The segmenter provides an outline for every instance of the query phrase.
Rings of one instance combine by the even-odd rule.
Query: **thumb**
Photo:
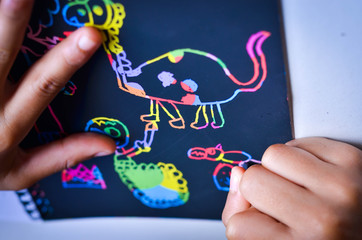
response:
[[[237,213],[242,212],[250,208],[250,204],[242,195],[239,189],[239,187],[243,173],[244,175],[245,169],[239,167],[234,167],[231,172],[230,189],[222,215],[222,220],[225,226],[226,226],[230,218]]]
[[[114,141],[110,138],[99,134],[89,133],[83,133],[81,134],[75,134],[65,138],[53,142],[49,144],[32,149],[26,152],[23,158],[18,160],[18,166],[16,171],[16,175],[21,176],[21,181],[18,185],[29,186],[37,181],[54,173],[73,166],[87,159],[108,155],[114,153],[116,147]]]

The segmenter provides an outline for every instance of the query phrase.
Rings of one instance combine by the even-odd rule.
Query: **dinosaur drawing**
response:
[[[170,118],[169,123],[171,127],[179,129],[185,129],[185,120],[178,108],[178,105],[191,105],[197,107],[194,120],[190,125],[194,129],[203,129],[209,126],[216,129],[224,126],[225,120],[222,112],[221,105],[229,102],[235,99],[239,93],[248,92],[254,92],[260,89],[264,82],[267,76],[267,68],[265,56],[262,50],[262,46],[264,42],[271,34],[266,31],[261,31],[251,35],[246,45],[247,52],[254,66],[254,74],[249,81],[243,82],[237,79],[230,71],[222,60],[210,53],[204,51],[187,48],[173,50],[145,62],[132,69],[132,62],[128,59],[125,51],[119,42],[118,34],[126,15],[123,5],[119,3],[115,3],[110,0],[95,1],[89,0],[75,0],[68,3],[63,9],[62,13],[65,20],[68,24],[75,27],[90,26],[96,27],[102,31],[104,41],[103,45],[113,68],[116,74],[119,88],[124,91],[134,95],[148,99],[150,102],[150,113],[140,116],[141,120],[147,123],[147,129],[158,129],[157,122],[160,122],[160,107]],[[160,72],[154,77],[153,82],[158,82],[165,88],[175,85],[179,86],[181,97],[173,97],[165,98],[152,94],[151,96],[145,86],[145,82],[136,82],[143,71],[158,62],[164,60],[177,64],[186,60],[182,60],[188,55],[194,55],[211,61],[221,68],[229,82],[235,85],[235,90],[229,97],[222,99],[216,99],[208,101],[203,100],[203,97],[196,94],[199,84],[193,79],[183,79],[179,81],[175,78],[173,73],[165,70]],[[203,83],[207,80],[202,79]]]

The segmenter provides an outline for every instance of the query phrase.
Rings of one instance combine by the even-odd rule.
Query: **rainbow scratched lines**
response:
[[[123,51],[123,47],[119,43],[119,37],[118,39],[119,30],[123,24],[123,20],[125,17],[125,13],[123,5],[119,3],[115,3],[110,0],[101,0],[97,1],[83,0],[73,0],[68,3],[62,10],[63,17],[67,24],[77,27],[90,26],[95,27],[103,31],[102,33],[104,42],[103,45],[107,54],[115,53],[113,54],[119,54]]]
[[[239,81],[230,71],[225,63],[219,58],[210,53],[204,51],[187,48],[173,50],[143,63],[136,68],[132,68],[132,62],[127,57],[125,51],[117,55],[117,60],[113,60],[112,66],[117,76],[118,85],[121,90],[137,96],[145,98],[150,100],[150,110],[149,114],[142,115],[140,120],[156,125],[160,120],[160,108],[164,111],[170,119],[169,123],[171,127],[184,130],[185,126],[184,118],[176,105],[185,105],[196,106],[195,119],[190,125],[190,127],[199,130],[204,129],[210,126],[214,129],[222,128],[226,122],[222,110],[221,105],[233,101],[240,93],[247,92],[256,92],[261,88],[267,76],[267,67],[265,55],[262,50],[263,42],[272,34],[266,31],[260,31],[250,36],[246,45],[246,50],[254,66],[254,74],[249,81],[245,82]],[[177,77],[172,72],[164,71],[158,74],[157,79],[152,79],[155,81],[161,81],[163,87],[166,88],[172,85],[180,84],[180,91],[184,92],[184,96],[178,99],[176,98],[168,99],[153,95],[148,95],[146,90],[141,82],[137,82],[137,77],[141,75],[144,68],[148,68],[153,66],[152,64],[166,59],[170,62],[176,64],[183,60],[186,54],[199,56],[217,64],[216,66],[221,67],[228,80],[220,79],[220,84],[229,84],[235,86],[235,90],[233,94],[225,99],[216,99],[213,101],[203,101],[203,96],[197,95],[198,84],[192,79],[185,79],[177,81]],[[209,79],[201,79],[204,83]],[[152,117],[150,121],[146,118]]]
[[[195,147],[188,150],[187,155],[189,159],[196,160],[206,160],[211,161],[220,162],[216,167],[213,173],[213,178],[215,185],[219,190],[224,191],[229,191],[230,179],[231,169],[237,165],[246,169],[253,164],[260,164],[261,162],[260,160],[256,160],[251,157],[251,155],[243,151],[236,150],[228,151],[224,151],[221,144],[219,144],[214,147],[205,148],[199,147]]]
[[[189,193],[187,185],[187,181],[183,178],[183,174],[178,170],[176,168],[174,164],[168,164],[160,162],[156,164],[151,163],[147,164],[143,163],[138,164],[129,157],[125,158],[119,155],[115,155],[114,160],[115,170],[119,175],[122,181],[128,188],[132,192],[135,197],[148,207],[161,209],[183,205],[189,200]]]
[[[245,56],[251,61],[253,70],[249,76],[236,77],[236,73],[229,69],[227,63],[207,50],[199,50],[186,47],[166,50],[143,60],[137,59],[138,66],[133,66],[120,42],[120,30],[125,22],[126,12],[124,6],[111,0],[54,0],[53,7],[47,11],[49,22],[40,24],[36,31],[29,27],[27,36],[29,40],[41,45],[46,52],[64,38],[59,36],[44,36],[44,30],[53,26],[55,20],[62,18],[72,29],[87,26],[98,28],[102,32],[103,46],[115,75],[114,86],[124,92],[144,99],[149,106],[136,116],[142,123],[140,129],[143,133],[143,139],[131,140],[129,130],[125,124],[117,119],[104,117],[89,117],[84,129],[88,132],[94,132],[106,135],[115,140],[117,147],[113,160],[114,172],[135,198],[148,207],[159,209],[182,206],[188,202],[190,195],[186,172],[161,157],[156,162],[136,161],[139,155],[145,156],[152,151],[152,146],[163,126],[160,122],[166,120],[171,128],[182,130],[189,128],[199,131],[205,129],[220,131],[225,125],[235,112],[224,116],[223,105],[236,100],[239,94],[252,93],[260,90],[268,76],[267,62],[262,48],[265,41],[272,35],[268,31],[256,31],[243,41]],[[219,143],[216,147],[201,148],[197,147],[188,150],[187,157],[193,160],[205,160],[218,162],[213,173],[213,178],[216,188],[222,191],[228,191],[230,183],[230,172],[232,167],[238,165],[245,168],[260,161],[254,159],[246,152],[237,150],[225,151]],[[90,188],[103,189],[107,188],[99,168],[95,165],[90,169],[81,164],[74,168],[67,169],[62,172],[63,188]],[[34,125],[42,142],[48,142],[66,135],[62,125],[50,105],[47,111],[53,118],[59,129],[53,132],[41,132],[41,126]],[[32,59],[43,54],[23,45],[22,51],[30,66]],[[184,65],[203,66],[208,63],[198,76],[184,69]],[[73,96],[78,88],[73,82],[69,82],[63,90],[63,94]],[[211,80],[209,70],[215,68],[221,73]],[[226,85],[225,89],[231,90],[224,95],[219,91],[210,91]],[[185,120],[187,108],[191,108],[191,117]],[[183,76],[180,72],[187,72],[188,76]],[[147,75],[152,71],[156,73],[151,76]],[[141,81],[144,76],[148,81]],[[70,33],[65,30],[64,35]]]
[[[116,73],[118,85],[121,90],[127,92],[136,96],[145,98],[150,101],[150,112],[141,116],[141,120],[157,128],[157,122],[160,121],[159,113],[159,109],[162,109],[170,119],[169,123],[171,127],[179,129],[185,129],[185,123],[184,118],[179,110],[177,105],[184,105],[197,106],[195,113],[195,119],[189,126],[197,130],[204,129],[210,126],[215,129],[224,127],[225,119],[222,112],[221,105],[234,100],[239,93],[248,92],[254,92],[260,89],[267,77],[267,67],[265,55],[262,50],[262,46],[264,42],[272,33],[265,31],[260,31],[250,36],[246,45],[246,50],[254,66],[254,74],[251,79],[245,82],[238,80],[231,72],[226,65],[221,59],[210,53],[203,51],[189,48],[177,49],[170,51],[147,61],[132,69],[132,62],[128,59],[125,51],[119,43],[119,39],[118,35],[124,19],[126,15],[123,4],[115,3],[110,0],[95,1],[85,0],[75,0],[68,3],[62,10],[63,17],[67,24],[77,27],[88,26],[96,27],[102,31],[104,41],[103,45],[113,69]],[[164,71],[159,74],[157,79],[149,79],[156,82],[160,80],[165,88],[179,83],[181,91],[185,91],[184,96],[178,99],[164,98],[154,95],[149,95],[141,82],[137,82],[137,77],[142,74],[142,70],[153,66],[152,64],[160,61],[166,59],[170,62],[176,64],[183,61],[185,54],[190,54],[202,57],[210,60],[221,67],[229,82],[220,79],[220,84],[231,84],[235,86],[235,91],[231,96],[225,99],[216,99],[212,101],[203,101],[203,96],[200,96],[196,93],[198,84],[193,79],[184,79],[178,82],[171,72]],[[208,79],[202,79],[203,82]]]
[[[102,189],[106,189],[107,187],[105,182],[99,169],[96,165],[93,165],[91,169],[87,168],[84,164],[80,164],[74,169],[70,168],[62,171],[62,179],[63,187],[66,188],[85,188]]]
[[[182,172],[177,169],[174,164],[160,162],[156,163],[137,163],[132,158],[144,152],[150,152],[155,130],[145,130],[145,135],[143,140],[136,140],[131,147],[127,148],[130,137],[129,131],[126,125],[116,119],[104,117],[98,117],[88,121],[85,131],[98,132],[112,137],[117,142],[117,150],[114,156],[114,168],[121,180],[133,194],[135,198],[139,200],[145,205],[152,208],[164,209],[171,207],[176,207],[185,204],[189,198],[189,193],[187,185],[187,181],[183,178]]]
[[[86,124],[85,131],[90,132],[95,132],[103,134],[108,136],[112,138],[116,142],[117,148],[122,148],[127,145],[128,145],[129,141],[129,133],[127,128],[123,123],[116,119],[109,118],[103,117],[100,117],[92,119]]]

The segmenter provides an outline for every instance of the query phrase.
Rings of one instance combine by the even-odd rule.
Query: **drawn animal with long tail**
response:
[[[116,74],[119,88],[124,91],[134,95],[148,99],[150,102],[150,112],[141,116],[141,120],[147,123],[149,129],[158,129],[157,122],[160,122],[160,108],[170,117],[169,124],[174,128],[181,129],[185,129],[185,120],[178,108],[177,105],[186,105],[197,106],[194,121],[189,125],[195,129],[203,129],[211,125],[212,128],[220,128],[224,126],[225,120],[222,112],[221,105],[229,102],[235,99],[239,93],[254,92],[260,89],[267,77],[267,66],[265,56],[262,50],[262,46],[264,42],[271,34],[266,31],[260,31],[251,35],[246,45],[247,52],[254,65],[254,74],[249,81],[243,82],[237,79],[230,71],[221,59],[209,53],[204,51],[187,48],[173,50],[159,56],[151,59],[141,64],[137,68],[132,68],[132,62],[128,59],[125,51],[119,42],[118,34],[126,15],[123,5],[109,0],[96,1],[88,0],[75,0],[70,2],[64,7],[62,12],[65,20],[69,25],[77,27],[90,26],[103,30],[104,48]],[[192,79],[186,79],[179,81],[179,85],[184,95],[180,98],[176,99],[170,98],[164,98],[154,95],[149,95],[144,87],[143,83],[137,82],[137,77],[141,75],[143,70],[151,66],[158,61],[165,59],[172,63],[176,64],[181,62],[185,56],[190,54],[211,60],[219,66],[231,83],[236,86],[236,90],[228,98],[209,101],[203,101],[203,97],[196,94],[198,87],[198,83]],[[178,83],[172,72],[162,71],[154,78],[161,82],[164,88]],[[211,117],[207,113],[211,113]]]

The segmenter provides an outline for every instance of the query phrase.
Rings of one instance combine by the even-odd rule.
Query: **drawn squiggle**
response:
[[[44,51],[39,53],[32,50],[28,47],[23,45],[21,48],[21,52],[22,52],[26,60],[28,65],[30,66],[34,63],[30,58],[29,53],[38,58],[39,58],[52,48],[59,42],[63,39],[56,37],[51,38],[49,37],[41,38],[40,35],[41,33],[46,27],[40,24],[37,32],[34,32],[32,28],[28,25],[28,31],[26,35],[27,39],[35,42],[39,44],[44,47]],[[40,131],[39,127],[35,123],[34,127],[38,135],[39,141],[42,143],[48,143],[55,140],[60,138],[65,135],[65,133],[62,125],[52,108],[51,105],[48,105],[47,109],[57,125],[59,130],[57,131],[46,132]],[[74,94],[74,92],[70,92],[68,93]]]
[[[39,184],[35,184],[27,190],[17,191],[20,200],[23,204],[25,209],[34,220],[40,219],[41,218],[40,214],[43,216],[50,216],[53,214],[54,210],[49,200],[46,196],[45,192],[41,189]]]
[[[38,199],[34,198],[33,200],[32,196],[27,189],[23,189],[23,190],[16,191],[16,193],[25,210],[28,214],[33,220],[40,220],[41,218],[41,216],[40,211],[39,211],[35,202]]]
[[[251,155],[243,151],[236,150],[228,151],[224,151],[221,144],[219,144],[215,147],[204,148],[200,147],[195,147],[188,150],[187,155],[189,159],[196,160],[205,160],[217,162],[221,162],[216,167],[213,174],[213,179],[216,186],[218,190],[225,191],[229,191],[230,179],[231,169],[237,165],[246,169],[253,164],[261,164],[261,161],[253,159]]]
[[[122,46],[119,45],[118,33],[123,24],[125,13],[123,5],[108,0],[104,0],[95,5],[88,0],[76,0],[66,5],[62,12],[64,19],[69,25],[77,27],[90,26],[103,30],[104,47],[117,78],[118,85],[121,90],[150,101],[149,113],[141,115],[140,119],[146,123],[143,140],[136,141],[130,149],[118,148],[115,157],[115,165],[122,180],[134,193],[132,180],[126,176],[125,171],[129,171],[126,166],[130,166],[135,172],[139,171],[138,166],[132,158],[142,153],[151,151],[151,147],[155,133],[159,130],[158,125],[161,108],[170,119],[169,124],[172,128],[185,129],[185,121],[177,105],[187,105],[196,106],[195,119],[189,127],[199,130],[207,128],[209,125],[214,129],[222,128],[226,122],[220,106],[234,100],[241,92],[256,92],[261,88],[267,76],[267,68],[266,59],[262,49],[263,42],[272,34],[266,31],[260,31],[250,36],[246,44],[246,50],[254,66],[254,74],[249,81],[243,82],[236,78],[221,59],[210,53],[196,49],[186,48],[173,50],[145,62],[133,69],[132,64]],[[229,98],[206,102],[196,93],[198,85],[193,79],[186,79],[180,82],[181,88],[187,93],[180,99],[169,99],[148,95],[141,83],[128,80],[135,79],[142,74],[142,69],[166,58],[170,62],[176,64],[183,60],[186,54],[191,54],[209,59],[222,68],[225,75],[237,88]],[[241,151],[229,151],[221,154],[214,158],[207,156],[207,160],[227,162],[229,164],[219,163],[214,174],[215,183],[219,190],[224,190],[228,188],[227,180],[223,181],[225,186],[221,186],[217,176],[221,169],[226,169],[233,164],[239,164],[245,167],[247,163],[258,163],[248,154]],[[163,71],[158,75],[158,79],[164,88],[178,83],[172,72]],[[225,154],[236,154],[247,158],[243,160],[235,160],[224,158]],[[144,169],[152,169],[152,177],[156,177],[158,168],[154,165],[142,165]],[[97,16],[105,16],[105,20],[97,22]],[[193,151],[189,150],[189,157],[193,159]],[[216,147],[214,151],[223,150]],[[118,157],[121,156],[128,156],[124,159]],[[207,115],[211,112],[211,117]]]
[[[110,0],[102,0],[94,2],[90,2],[89,0],[74,0],[68,3],[62,10],[63,17],[67,24],[77,27],[89,26],[104,30],[102,33],[103,37],[103,45],[105,50],[107,54],[113,53],[118,54],[123,51],[123,47],[119,43],[119,37],[118,39],[119,30],[123,25],[123,20],[126,16],[123,4],[115,3]],[[106,19],[100,22],[99,23],[99,19],[104,15]]]
[[[84,164],[79,164],[75,169],[69,168],[62,171],[62,179],[63,187],[66,188],[85,188],[102,189],[106,189],[107,187],[102,175],[99,169],[96,165],[93,165],[91,169],[87,168]]]
[[[159,116],[159,105],[171,119],[169,123],[172,128],[185,129],[184,119],[177,106],[178,105],[191,105],[198,106],[195,115],[195,120],[189,126],[198,130],[204,129],[210,125],[214,129],[220,128],[224,126],[225,120],[222,112],[221,105],[229,102],[235,99],[238,94],[244,92],[254,92],[260,89],[264,82],[267,76],[267,68],[265,56],[262,50],[262,46],[264,42],[271,34],[266,31],[260,31],[251,35],[246,45],[246,50],[254,65],[254,75],[249,81],[245,82],[239,81],[230,71],[221,59],[208,52],[187,48],[173,50],[143,63],[134,69],[132,69],[132,62],[126,58],[126,54],[119,42],[118,36],[119,30],[123,26],[123,21],[126,15],[122,4],[112,2],[111,0],[103,0],[96,4],[93,3],[88,0],[76,0],[66,5],[62,12],[64,19],[69,25],[77,27],[90,26],[103,30],[104,42],[103,46],[111,63],[112,67],[116,74],[119,88],[124,91],[137,96],[145,98],[150,100],[151,112],[141,116],[141,120],[148,123],[152,127],[157,128],[157,122],[160,121]],[[148,95],[140,83],[128,81],[128,78],[135,78],[141,74],[143,68],[163,59],[167,59],[171,62],[176,64],[182,60],[185,54],[191,54],[207,58],[217,63],[223,70],[226,76],[238,87],[232,95],[228,99],[205,102],[194,92],[197,91],[182,80],[181,87],[187,92],[185,96],[180,99],[166,99],[155,96]],[[212,122],[210,122],[207,109],[210,109]],[[171,85],[160,79],[165,87]],[[97,21],[101,16],[106,19]],[[114,61],[112,54],[117,55]],[[262,70],[262,74],[260,78],[260,66]],[[260,58],[260,64],[256,55]],[[195,82],[191,78],[189,82]],[[176,111],[176,115],[170,113]],[[216,119],[220,119],[219,123]]]
[[[37,58],[41,57],[47,52],[64,39],[58,36],[50,37],[46,36],[41,38],[41,35],[46,28],[47,30],[47,26],[40,24],[37,31],[34,31],[31,26],[28,26],[26,36],[27,40],[32,42],[38,44],[43,47],[40,53],[33,50],[29,47],[25,45],[21,46],[21,51],[27,62],[28,66],[32,66],[33,62],[30,57],[30,54]],[[48,143],[55,140],[60,138],[66,134],[62,125],[50,104],[49,104],[47,108],[51,116],[55,122],[58,127],[59,131],[51,131],[45,132],[40,130],[36,123],[34,127],[38,135],[39,141],[42,143]],[[74,95],[77,88],[73,82],[69,81],[66,85],[62,90],[65,95],[72,96]],[[57,14],[60,9],[59,2],[60,1],[56,0],[56,10],[48,10],[51,21],[52,24],[53,19],[53,15]]]
[[[45,25],[43,26],[49,27],[53,26],[54,22],[53,16],[59,13],[60,9],[60,7],[59,0],[53,0],[55,4],[55,9],[51,10],[53,9],[48,9],[49,22],[47,24],[43,23],[41,22],[43,21],[40,21],[40,25]]]
[[[123,123],[116,119],[101,117],[90,120],[87,124],[85,130],[104,134],[113,138],[117,144],[117,150],[114,156],[114,167],[121,180],[133,194],[135,198],[139,200],[148,207],[162,209],[172,207],[176,207],[184,204],[188,201],[189,193],[187,185],[187,181],[183,178],[182,172],[177,169],[174,164],[160,162],[156,163],[137,163],[131,158],[140,154],[151,150],[150,145],[152,144],[154,131],[145,131],[144,139],[135,141],[133,146],[128,149],[126,148],[129,143],[130,136],[128,128]],[[147,136],[150,132],[151,136]]]
[[[216,167],[213,173],[213,180],[215,185],[218,190],[227,192],[229,191],[230,181],[231,172],[232,168],[236,165],[234,165],[223,163],[219,163]]]

